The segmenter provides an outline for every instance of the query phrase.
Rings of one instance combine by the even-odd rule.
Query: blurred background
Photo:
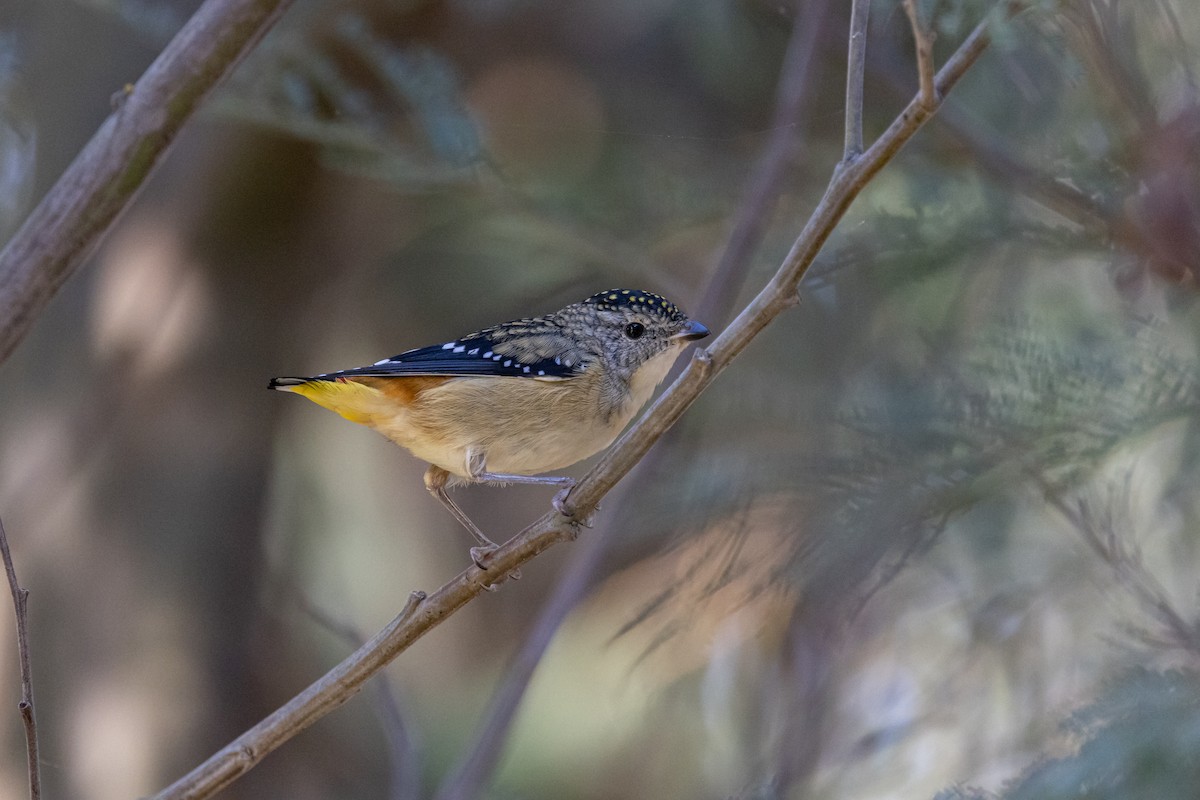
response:
[[[361,695],[289,743],[221,795],[230,798],[1192,798],[1200,781],[1200,469],[1197,270],[1200,266],[1200,10],[1189,0],[1044,0],[1008,22],[982,1],[923,2],[941,64],[979,19],[995,17],[997,38],[942,111],[862,194],[804,281],[802,304],[764,332],[604,504],[593,530],[531,562],[520,579],[472,603],[403,655]],[[131,798],[161,789],[321,675],[399,611],[411,589],[433,590],[466,566],[469,538],[422,488],[423,465],[376,435],[299,399],[265,391],[269,377],[347,368],[620,286],[658,290],[718,331],[778,267],[840,158],[848,3],[825,0],[300,0],[190,125],[144,191],[0,370],[0,510],[29,600],[46,797]],[[199,4],[193,0],[9,0],[0,10],[0,236],[7,238],[109,113],[112,94],[136,78]],[[872,4],[865,108],[868,141],[888,125],[917,87],[910,28],[898,1]],[[0,794],[21,797],[26,782],[12,613],[0,610]],[[508,537],[549,508],[548,490],[461,488],[454,496],[495,537]]]

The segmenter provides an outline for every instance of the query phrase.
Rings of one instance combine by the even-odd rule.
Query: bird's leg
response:
[[[573,517],[575,513],[565,505],[566,496],[577,484],[574,478],[563,476],[533,476],[504,473],[487,472],[483,455],[472,449],[468,454],[467,467],[471,480],[486,484],[507,484],[548,485],[561,487],[552,500],[555,509],[566,516]],[[588,520],[581,523],[588,526]]]
[[[470,555],[475,564],[482,569],[486,569],[486,557],[499,547],[485,535],[449,496],[446,490],[446,484],[450,476],[450,472],[431,464],[425,473],[424,480],[427,489],[471,534],[480,545],[470,549]]]

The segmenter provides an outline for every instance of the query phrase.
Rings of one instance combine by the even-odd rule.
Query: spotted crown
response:
[[[624,289],[614,289],[597,293],[583,302],[587,305],[592,305],[602,310],[614,311],[626,308],[642,309],[675,320],[682,320],[686,318],[682,311],[673,303],[660,295],[642,290]]]

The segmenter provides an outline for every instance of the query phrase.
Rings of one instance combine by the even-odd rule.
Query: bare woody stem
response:
[[[841,217],[865,186],[937,110],[945,96],[987,48],[990,38],[985,23],[976,27],[935,77],[935,102],[929,106],[918,94],[861,157],[838,165],[822,198],[776,274],[708,350],[697,349],[686,369],[632,428],[625,433],[567,497],[575,517],[549,512],[492,553],[486,572],[473,565],[429,596],[415,592],[405,610],[378,634],[303,692],[156,796],[154,800],[193,800],[209,797],[257,764],[265,755],[359,692],[363,684],[410,645],[483,591],[485,585],[495,584],[545,550],[576,535],[578,522],[630,471],[711,382],[773,319],[797,302],[799,282]]]
[[[845,133],[843,157],[843,163],[848,163],[857,158],[864,148],[863,127],[864,83],[866,47],[870,0],[853,0],[851,12],[847,65],[845,121]]]
[[[27,753],[27,766],[31,800],[38,800],[41,796],[40,763],[37,727],[35,718],[31,663],[28,639],[27,608],[28,591],[19,585],[2,520],[0,520],[0,557],[2,557],[14,605],[22,692],[18,707],[25,733]]]
[[[936,35],[922,23],[916,4],[916,0],[903,0],[903,6],[909,19],[915,45],[919,84],[919,97],[926,106],[932,106],[937,101],[934,77],[933,41]]]
[[[293,0],[207,0],[135,84],[117,96],[117,107],[0,253],[0,363],[6,359],[25,336],[36,317],[74,270],[92,251],[118,215],[128,204],[210,90],[226,76]]]

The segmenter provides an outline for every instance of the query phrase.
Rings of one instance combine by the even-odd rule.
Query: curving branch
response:
[[[237,64],[293,0],[206,0],[139,80],[116,94],[112,113],[0,253],[0,364],[6,359],[26,335],[36,317],[83,260],[88,257],[116,218],[127,206],[205,97]]]
[[[489,587],[502,583],[514,571],[551,546],[576,538],[581,521],[594,511],[600,500],[625,476],[723,370],[768,325],[785,310],[797,304],[799,281],[857,195],[938,109],[946,96],[991,42],[986,22],[976,26],[935,77],[933,103],[916,95],[878,139],[856,159],[839,163],[818,205],[773,278],[707,349],[697,349],[684,372],[612,447],[566,498],[566,514],[550,511],[491,554],[487,571],[473,565],[429,596],[415,592],[404,611],[363,646],[293,699],[160,793],[153,800],[194,800],[209,797],[257,764],[264,756],[363,689],[363,684],[418,639]],[[1007,1],[1010,12],[1020,4]]]

